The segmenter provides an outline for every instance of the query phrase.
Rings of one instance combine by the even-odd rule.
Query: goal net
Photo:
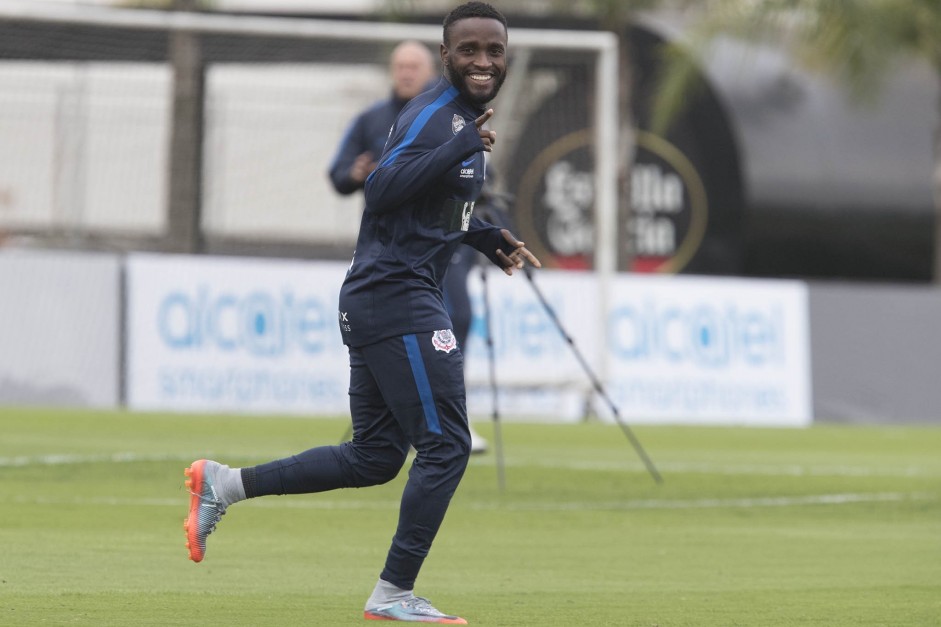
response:
[[[13,235],[105,239],[124,238],[160,241],[168,226],[172,159],[169,140],[174,124],[174,71],[170,59],[173,33],[195,36],[204,79],[198,110],[202,111],[200,146],[199,222],[206,241],[244,241],[275,253],[297,251],[299,245],[346,254],[356,238],[362,195],[338,196],[325,175],[344,130],[357,112],[388,94],[387,59],[393,44],[407,38],[422,40],[435,49],[441,38],[441,26],[165,12],[4,0],[0,5],[0,140],[11,157],[0,162],[0,228]],[[554,266],[614,268],[614,254],[596,233],[615,234],[615,197],[616,45],[608,33],[516,29],[512,30],[510,75],[497,102],[492,123],[502,140],[490,164],[498,190],[514,198],[519,234]]]
[[[204,250],[348,259],[354,245],[362,209],[362,195],[339,196],[331,186],[326,172],[343,134],[356,113],[389,94],[388,57],[393,45],[404,39],[419,39],[436,50],[441,38],[441,25],[339,21],[169,12],[0,0],[0,143],[11,158],[0,160],[0,234],[46,243],[119,249],[175,249],[169,243],[174,167],[198,172],[198,221]],[[617,240],[615,167],[617,68],[616,39],[609,33],[512,29],[510,67],[491,122],[500,138],[489,167],[498,193],[510,200],[510,215],[518,235],[551,267],[614,272]],[[585,378],[575,361],[532,369],[511,366],[529,359],[535,328],[560,359],[568,351],[531,296],[496,290],[493,308],[511,312],[492,326],[501,354],[500,388],[578,388]],[[178,124],[172,51],[175,38],[182,34],[198,44],[202,89],[190,95],[201,114],[197,162],[174,163],[170,136]],[[489,379],[483,339],[480,278],[474,274],[470,283],[476,314],[467,372],[471,392],[485,390]],[[552,291],[556,300],[587,289],[584,281],[570,279]],[[584,325],[600,337],[585,339],[597,364],[603,325]],[[525,291],[521,277],[513,289]]]

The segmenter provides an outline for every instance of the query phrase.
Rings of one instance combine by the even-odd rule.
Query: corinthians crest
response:
[[[452,132],[456,135],[463,129],[465,125],[465,121],[463,117],[455,113],[452,119]]]
[[[449,353],[457,347],[457,343],[456,338],[451,330],[439,330],[433,332],[432,343],[435,349],[435,350]]]

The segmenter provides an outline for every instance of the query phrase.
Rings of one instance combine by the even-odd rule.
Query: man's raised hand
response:
[[[475,125],[478,129],[479,135],[484,145],[484,150],[488,152],[492,152],[492,147],[496,140],[496,131],[486,130],[481,127],[491,118],[494,112],[493,109],[488,109],[486,112],[475,120]]]

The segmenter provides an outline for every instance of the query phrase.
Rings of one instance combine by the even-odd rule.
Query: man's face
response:
[[[404,100],[410,100],[422,92],[433,78],[435,73],[433,57],[430,51],[420,44],[410,42],[402,44],[394,50],[390,60],[390,71],[395,95]]]
[[[476,104],[483,105],[489,102],[496,96],[506,77],[506,62],[507,34],[502,22],[491,18],[466,18],[454,22],[450,27],[448,45],[441,43],[441,56],[447,78],[464,96]]]

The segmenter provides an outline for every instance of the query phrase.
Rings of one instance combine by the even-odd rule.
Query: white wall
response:
[[[796,282],[617,276],[602,306],[597,278],[591,273],[537,271],[534,279],[592,369],[606,385],[624,417],[635,422],[805,426],[812,420],[806,286]],[[348,361],[335,321],[337,297],[347,264],[132,254],[128,263],[128,404],[134,409],[269,412],[308,414],[347,412]],[[494,269],[488,281],[501,413],[510,418],[578,420],[590,380],[521,273],[509,278]],[[470,284],[476,314],[466,352],[471,414],[489,416],[489,366],[479,272]]]
[[[0,253],[0,403],[112,407],[120,404],[122,374],[126,383],[126,403],[131,409],[152,410],[334,415],[348,412],[348,359],[335,321],[338,295],[347,263],[132,253],[126,260],[113,255],[5,250]],[[812,420],[806,285],[799,282],[623,275],[615,277],[602,304],[595,274],[540,270],[533,279],[592,370],[600,379],[627,421],[641,423],[805,425]],[[579,420],[591,381],[522,273],[509,278],[492,268],[488,281],[501,416],[512,419]],[[480,272],[473,272],[470,285],[475,318],[466,350],[470,414],[480,417],[490,416],[490,383]],[[122,308],[122,265],[127,299]],[[610,420],[598,398],[593,406]]]
[[[119,404],[120,364],[120,258],[113,255],[0,250],[0,404],[114,407]]]
[[[0,142],[7,157],[0,160],[0,229],[44,228],[138,235],[160,235],[166,228],[171,71],[168,65],[152,63],[100,63],[9,61],[0,62]],[[211,66],[207,74],[203,228],[209,235],[262,239],[269,238],[352,245],[356,238],[363,202],[361,194],[343,197],[334,192],[326,172],[346,128],[356,113],[389,93],[385,67],[375,64],[257,64]]]
[[[71,230],[95,229],[133,233],[154,233],[163,230],[165,218],[167,140],[169,124],[169,68],[159,64],[57,63],[18,61],[0,62],[0,141],[6,157],[0,161],[0,227],[50,227]]]

